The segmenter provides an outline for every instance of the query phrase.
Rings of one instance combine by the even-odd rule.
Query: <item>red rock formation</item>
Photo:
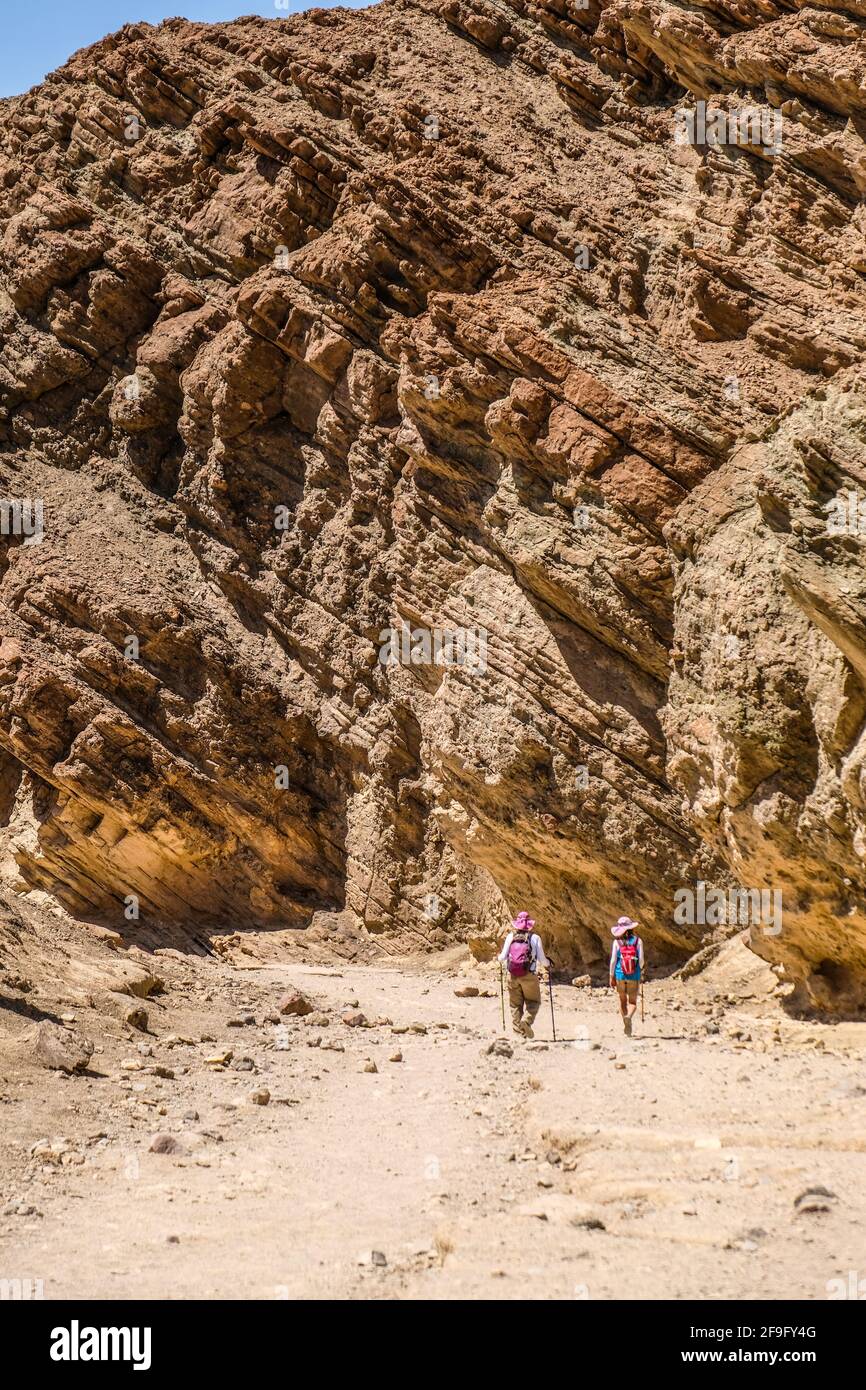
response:
[[[722,0],[710,10],[631,0],[385,0],[375,8],[217,25],[133,25],[80,53],[30,94],[1,103],[0,483],[7,498],[42,501],[44,537],[3,536],[0,791],[22,882],[121,923],[126,899],[154,922],[382,933],[389,951],[489,932],[510,909],[529,904],[564,960],[600,961],[613,917],[640,915],[656,958],[683,959],[714,928],[675,920],[674,893],[697,880],[784,891],[782,932],[752,931],[754,948],[783,966],[799,1000],[855,1008],[866,982],[862,537],[826,535],[825,503],[839,491],[863,486],[866,42],[861,4],[799,10]],[[479,665],[381,664],[384,631],[403,625],[481,633]],[[677,143],[683,115],[703,100],[726,121],[726,144]]]

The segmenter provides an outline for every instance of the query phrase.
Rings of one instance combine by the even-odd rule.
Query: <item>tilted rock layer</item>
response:
[[[313,940],[374,934],[392,952],[464,937],[483,945],[513,909],[529,906],[561,963],[599,965],[620,912],[639,917],[655,960],[681,961],[725,927],[679,920],[675,894],[700,882],[782,892],[783,923],[751,922],[751,945],[780,968],[793,1002],[856,1010],[866,998],[866,583],[860,534],[827,534],[827,502],[866,487],[866,213],[866,3],[788,8],[769,0],[684,7],[657,0],[388,0],[366,11],[314,11],[290,19],[130,26],[79,54],[33,92],[1,103],[0,487],[6,499],[42,502],[44,534],[3,536],[0,670],[0,805],[20,890],[45,889],[75,912],[223,929],[299,927]],[[475,662],[382,662],[387,630],[463,629],[483,646]],[[681,143],[674,134],[699,100],[726,119],[727,142]],[[782,139],[772,148],[748,113],[758,111]]]

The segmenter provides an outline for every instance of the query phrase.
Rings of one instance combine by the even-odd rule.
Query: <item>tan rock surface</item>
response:
[[[719,931],[674,921],[674,892],[698,880],[783,890],[786,924],[778,937],[755,932],[755,949],[784,968],[794,1002],[859,1008],[865,983],[862,536],[825,537],[822,508],[835,493],[864,485],[864,37],[860,7],[719,6],[687,12],[667,3],[386,0],[375,8],[217,25],[134,25],[80,53],[32,93],[0,103],[1,477],[7,496],[44,502],[44,539],[5,536],[0,595],[0,785],[10,877],[124,933],[306,928],[307,950],[402,952],[471,936],[481,952],[512,909],[529,904],[564,965],[598,967],[614,917],[639,914],[656,960],[680,961]],[[383,630],[401,626],[482,630],[484,667],[380,664]],[[737,119],[752,106],[783,119],[780,152],[745,137],[715,148],[675,144],[676,111],[703,98]]]

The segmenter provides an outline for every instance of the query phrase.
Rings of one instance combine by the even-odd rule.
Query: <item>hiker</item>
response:
[[[638,994],[645,967],[643,942],[637,934],[638,923],[623,915],[611,929],[614,938],[610,960],[610,987],[617,990],[625,1035],[632,1036],[632,1021],[637,1008]]]
[[[539,936],[534,932],[535,922],[526,911],[521,911],[514,920],[498,959],[501,965],[505,963],[508,973],[508,993],[514,1032],[528,1038],[534,1037],[532,1023],[541,1005],[540,980],[544,980],[548,962]]]

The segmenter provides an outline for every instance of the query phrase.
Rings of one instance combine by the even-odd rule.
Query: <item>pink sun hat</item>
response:
[[[622,916],[618,921],[611,929],[612,934],[616,939],[631,931],[637,929],[639,924],[626,916]]]
[[[521,910],[517,915],[512,924],[514,929],[518,931],[527,931],[532,929],[535,925],[535,920],[530,917],[528,912]]]

